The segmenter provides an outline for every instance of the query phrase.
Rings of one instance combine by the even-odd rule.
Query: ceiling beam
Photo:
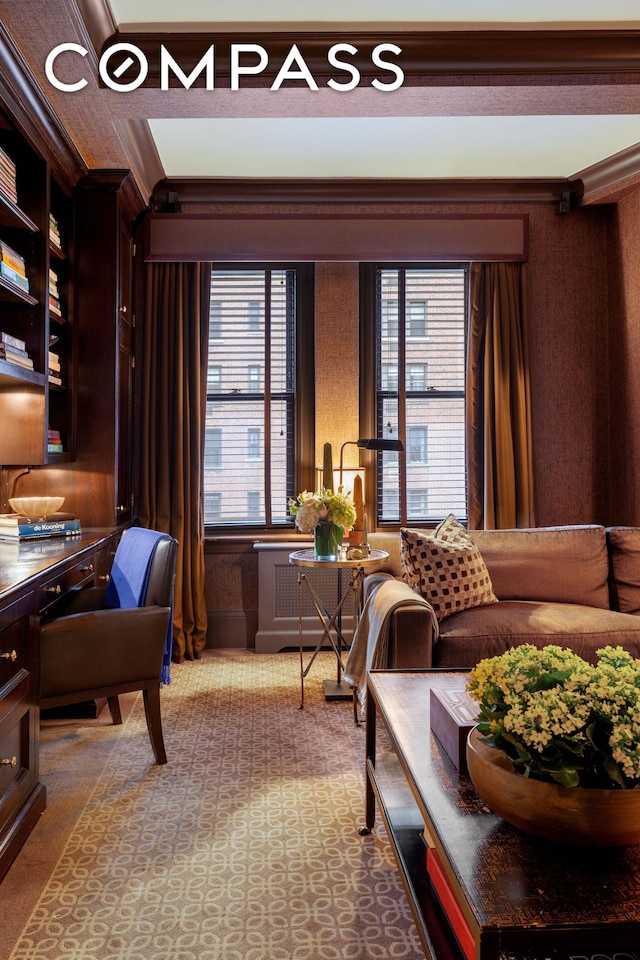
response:
[[[195,178],[191,179],[165,178],[157,183],[152,195],[152,208],[174,207],[176,212],[181,204],[192,205],[226,203],[340,203],[413,204],[436,203],[556,203],[567,192],[572,196],[572,205],[577,205],[582,195],[582,185],[579,180],[455,179],[390,179],[346,178],[342,179],[286,178]]]
[[[185,72],[192,70],[210,45],[215,47],[216,85],[228,86],[231,44],[249,42],[263,47],[268,52],[269,64],[262,74],[241,80],[245,87],[270,87],[293,44],[297,46],[313,76],[321,85],[333,76],[344,81],[345,75],[327,63],[327,53],[332,44],[346,42],[358,48],[358,54],[349,59],[365,79],[380,75],[381,71],[371,63],[372,49],[382,42],[396,44],[403,52],[397,57],[384,57],[404,69],[406,85],[436,82],[438,78],[458,78],[461,83],[499,78],[500,83],[536,82],[543,77],[553,77],[555,83],[570,82],[577,77],[592,77],[594,82],[608,81],[640,83],[640,30],[510,30],[407,32],[298,32],[277,30],[263,33],[253,31],[188,33],[116,31],[104,41],[100,53],[117,42],[131,43],[143,52],[150,66],[145,86],[158,86],[160,49],[163,44]],[[193,86],[202,86],[205,78],[200,75]],[[119,80],[126,82],[129,76],[125,72]]]

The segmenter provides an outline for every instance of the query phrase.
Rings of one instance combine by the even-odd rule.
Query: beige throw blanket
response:
[[[371,579],[375,578],[380,581],[370,591],[358,623],[344,669],[344,680],[355,689],[361,709],[364,705],[366,694],[366,673],[371,669],[384,669],[387,665],[389,631],[392,613],[400,607],[408,605],[424,605],[431,614],[434,638],[438,637],[438,622],[432,607],[425,598],[418,594],[403,581],[397,580],[384,575],[373,574]]]

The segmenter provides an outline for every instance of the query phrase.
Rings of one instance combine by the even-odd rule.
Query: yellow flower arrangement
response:
[[[598,664],[590,664],[569,650],[552,645],[539,649],[530,644],[522,644],[499,656],[480,661],[471,672],[467,687],[470,694],[480,705],[478,731],[510,757],[516,770],[525,776],[571,786],[630,789],[640,785],[640,662],[622,648],[607,646],[597,651]]]

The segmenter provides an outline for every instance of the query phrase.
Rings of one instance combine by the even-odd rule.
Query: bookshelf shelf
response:
[[[38,304],[38,300],[12,282],[5,278],[0,276],[0,299],[5,300],[20,302],[34,306]]]
[[[10,227],[29,230],[34,233],[38,232],[38,227],[30,217],[25,213],[6,195],[0,189],[0,226]]]
[[[46,383],[46,379],[44,375],[0,358],[0,378],[4,380],[11,381],[15,383],[22,383],[40,386],[44,389]]]

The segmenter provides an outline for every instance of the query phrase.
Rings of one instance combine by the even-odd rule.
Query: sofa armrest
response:
[[[404,669],[431,668],[433,661],[432,650],[437,638],[434,636],[433,619],[429,610],[422,605],[410,606],[400,608],[392,613],[388,643],[388,657],[387,668],[392,669]]]

